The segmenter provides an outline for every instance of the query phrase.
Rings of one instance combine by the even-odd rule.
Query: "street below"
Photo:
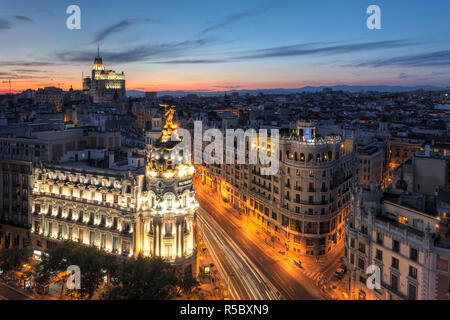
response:
[[[284,259],[280,258],[278,254],[267,244],[261,241],[253,234],[249,232],[242,221],[236,218],[230,210],[222,206],[220,201],[213,201],[211,196],[207,195],[203,190],[197,190],[197,200],[199,201],[201,209],[198,213],[200,221],[213,218],[218,226],[233,240],[233,245],[237,245],[247,256],[257,272],[264,276],[277,291],[281,294],[281,298],[296,300],[307,300],[324,299],[324,297],[318,288],[314,285],[313,281],[303,274],[298,267]],[[223,248],[219,248],[223,252],[228,252],[229,243],[223,243]],[[252,286],[260,285],[257,283]],[[220,251],[215,254],[219,255]]]

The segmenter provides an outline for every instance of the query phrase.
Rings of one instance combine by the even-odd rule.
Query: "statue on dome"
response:
[[[175,106],[162,105],[160,105],[165,107],[166,109],[165,115],[166,119],[164,127],[163,127],[161,140],[164,142],[169,141],[173,131],[177,128],[177,125],[173,124],[173,117],[175,112],[174,107]]]

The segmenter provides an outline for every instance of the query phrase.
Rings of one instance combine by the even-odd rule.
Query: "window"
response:
[[[397,258],[393,257],[392,257],[392,262],[391,264],[392,268],[397,269],[398,271],[399,267],[399,260]]]
[[[383,259],[383,252],[381,250],[377,249],[376,250],[376,259],[380,261],[384,260]]]
[[[365,271],[365,263],[363,259],[359,258],[358,261],[358,268],[360,268],[360,269]]]
[[[414,248],[410,248],[410,259],[414,261],[418,261],[418,250]]]
[[[417,298],[417,287],[414,285],[410,283],[408,285],[408,299],[411,300],[416,300]]]
[[[363,225],[361,225],[361,233],[367,235],[368,231],[367,226]]]
[[[101,234],[101,249],[105,249],[106,245],[106,236],[105,234]]]
[[[406,217],[400,216],[399,214],[398,219],[398,220],[401,224],[408,225],[408,218]]]
[[[377,233],[377,241],[376,239],[377,244],[383,245],[383,234],[378,232]]]
[[[351,240],[350,244],[351,248],[354,248],[355,246],[355,239],[353,238],[351,238]]]
[[[359,250],[361,253],[365,253],[365,244],[363,243],[359,243]]]
[[[417,279],[417,269],[415,267],[411,266],[409,266],[409,276],[415,279]]]
[[[393,240],[392,247],[392,249],[393,251],[398,253],[400,250],[400,245],[399,241],[395,240]]]
[[[398,277],[396,275],[392,274],[391,275],[391,289],[394,291],[398,291]]]

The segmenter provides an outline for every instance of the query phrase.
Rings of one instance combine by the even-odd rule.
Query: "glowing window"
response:
[[[406,225],[408,225],[408,218],[402,216],[398,216],[398,221],[403,224]]]

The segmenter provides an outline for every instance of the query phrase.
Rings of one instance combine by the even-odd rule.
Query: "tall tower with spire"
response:
[[[112,70],[106,70],[103,64],[102,58],[100,55],[100,48],[98,44],[97,49],[97,55],[94,59],[94,62],[92,68],[92,76],[83,79],[83,89],[93,97],[94,103],[102,103],[106,102],[119,101],[124,99],[126,95],[125,84],[125,77],[124,73],[117,73]]]

